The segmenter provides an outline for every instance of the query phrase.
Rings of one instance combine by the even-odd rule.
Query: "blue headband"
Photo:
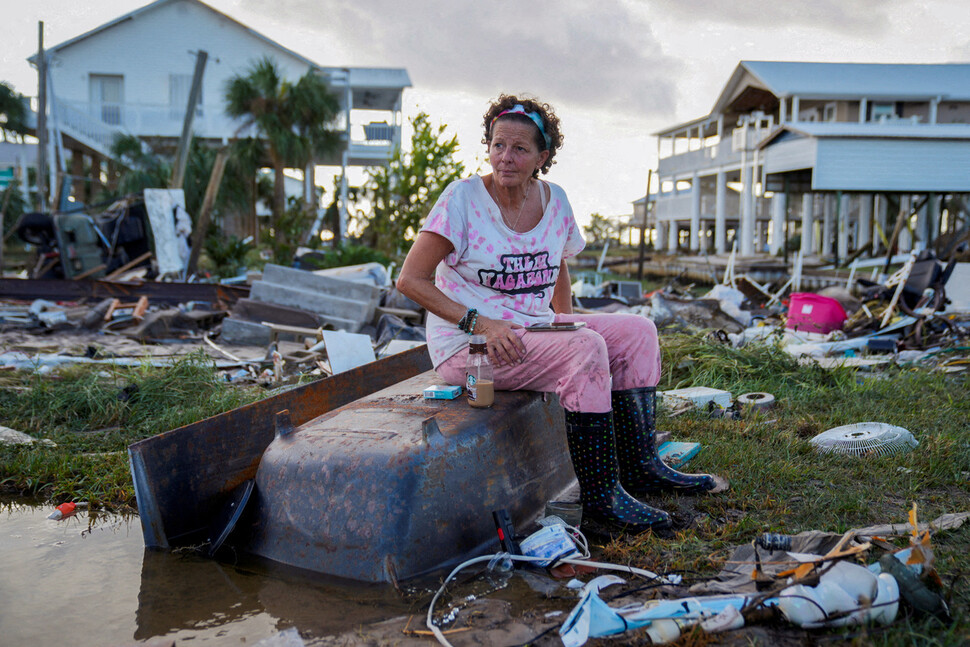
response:
[[[520,114],[525,116],[532,120],[538,128],[542,136],[545,143],[545,151],[551,148],[551,138],[546,134],[542,117],[536,112],[529,112],[520,104],[516,104],[511,108],[503,111],[494,117],[491,123],[493,124],[496,119],[508,114]]]

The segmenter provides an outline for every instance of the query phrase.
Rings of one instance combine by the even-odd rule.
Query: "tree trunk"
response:
[[[282,163],[276,163],[274,166],[274,196],[272,212],[272,225],[274,238],[278,237],[280,233],[277,229],[286,208],[285,177]]]

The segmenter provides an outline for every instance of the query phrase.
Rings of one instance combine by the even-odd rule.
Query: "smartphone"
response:
[[[555,322],[547,324],[537,324],[526,327],[527,331],[543,332],[552,331],[574,331],[586,326],[586,322],[579,321],[581,322]]]

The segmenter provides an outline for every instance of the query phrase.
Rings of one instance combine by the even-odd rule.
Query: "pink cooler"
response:
[[[840,303],[836,299],[812,293],[792,293],[790,297],[789,313],[786,327],[795,330],[805,332],[827,333],[841,328],[846,319],[847,315]]]

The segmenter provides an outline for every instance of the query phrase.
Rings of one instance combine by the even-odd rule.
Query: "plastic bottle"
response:
[[[472,407],[483,408],[492,406],[494,399],[494,385],[493,368],[488,358],[486,344],[486,339],[484,335],[472,335],[470,339],[469,350],[466,366],[466,387],[469,403]]]
[[[756,539],[757,546],[770,551],[790,551],[792,548],[792,536],[776,533],[764,533]]]
[[[77,506],[74,502],[67,502],[57,506],[53,512],[48,517],[48,519],[59,520],[72,515],[75,513]]]

